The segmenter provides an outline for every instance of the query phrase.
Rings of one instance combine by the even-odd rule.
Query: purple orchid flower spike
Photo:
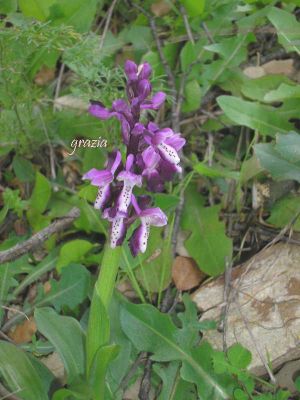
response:
[[[179,152],[186,142],[179,133],[175,133],[169,128],[160,129],[158,125],[151,122],[144,124],[140,121],[141,114],[148,116],[142,110],[159,110],[166,98],[165,93],[161,92],[151,95],[152,87],[149,80],[151,73],[151,67],[147,62],[139,65],[129,60],[125,62],[125,73],[127,77],[127,83],[126,88],[127,100],[119,99],[115,100],[110,108],[106,107],[102,102],[92,101],[89,110],[92,115],[102,120],[106,120],[113,117],[120,121],[123,141],[126,147],[126,162],[124,167],[121,161],[121,154],[118,150],[109,158],[106,168],[100,171],[94,168],[84,175],[82,179],[89,179],[91,183],[99,188],[94,207],[103,210],[103,215],[110,223],[110,244],[112,248],[122,244],[126,236],[127,227],[138,217],[141,223],[135,230],[130,240],[131,253],[135,256],[140,252],[145,252],[151,226],[164,226],[167,222],[167,216],[158,208],[148,208],[149,198],[141,195],[138,203],[133,193],[135,187],[141,187],[143,182],[147,185],[147,189],[152,192],[163,192],[165,182],[172,180],[176,173],[181,171]]]
[[[131,154],[129,154],[126,163],[125,170],[120,172],[117,177],[117,181],[123,181],[123,188],[118,199],[117,204],[117,208],[119,212],[127,213],[128,208],[130,204],[133,187],[135,186],[142,187],[142,176],[131,172],[134,160],[134,156]]]
[[[102,209],[109,200],[111,192],[110,189],[110,185],[114,178],[114,175],[121,161],[121,153],[117,150],[114,161],[111,163],[108,162],[107,169],[103,170],[98,170],[94,168],[89,171],[83,175],[82,179],[86,180],[90,180],[92,185],[98,187],[98,191],[94,206],[97,209]]]
[[[150,226],[155,226],[159,227],[163,226],[167,224],[167,218],[160,208],[149,208],[141,210],[134,195],[132,195],[132,203],[137,215],[140,219],[141,223],[135,230],[132,235],[130,239],[129,245],[133,256],[136,256],[139,252],[143,253],[146,251],[148,240],[150,233]]]

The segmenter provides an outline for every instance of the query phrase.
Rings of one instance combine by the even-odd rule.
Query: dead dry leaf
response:
[[[37,331],[37,327],[33,317],[30,317],[29,320],[25,320],[22,324],[16,326],[14,330],[9,332],[8,335],[16,344],[26,343],[31,341],[32,337],[36,332]]]
[[[168,14],[171,9],[171,8],[170,4],[167,1],[163,0],[159,0],[161,1],[157,1],[151,5],[151,10],[154,15],[158,17],[164,16],[164,15]]]
[[[53,352],[53,353],[46,357],[41,357],[41,361],[54,375],[62,384],[66,383],[65,371],[64,370],[64,365],[58,353],[57,352]]]
[[[172,276],[174,283],[178,290],[182,290],[182,291],[191,289],[199,285],[206,277],[204,273],[200,271],[196,263],[193,259],[189,257],[177,256],[173,262],[172,271]]]
[[[51,82],[54,79],[55,75],[55,69],[44,66],[40,69],[40,70],[36,75],[34,81],[38,86],[44,86]]]
[[[87,111],[89,106],[88,102],[86,102],[83,100],[77,97],[69,95],[65,95],[65,96],[58,97],[54,102],[54,106],[58,109],[69,108],[76,109],[82,111]]]
[[[282,74],[288,76],[289,76],[293,75],[294,71],[294,60],[292,59],[288,59],[284,60],[273,60],[269,62],[262,65],[261,66],[264,70],[266,74]]]

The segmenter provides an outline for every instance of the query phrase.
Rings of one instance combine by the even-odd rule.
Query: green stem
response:
[[[95,289],[101,300],[107,312],[110,303],[114,288],[120,261],[122,251],[122,247],[119,246],[113,249],[107,244],[104,250],[104,254],[99,275],[97,281],[95,285]]]
[[[94,291],[91,303],[86,340],[86,362],[87,376],[89,376],[96,354],[101,347],[109,343],[110,335],[110,326],[108,312],[114,288],[119,266],[122,249],[120,246],[112,250],[108,244],[105,247],[99,275],[95,285]]]

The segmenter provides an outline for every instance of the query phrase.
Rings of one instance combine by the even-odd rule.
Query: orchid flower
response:
[[[181,171],[179,152],[186,142],[179,133],[175,133],[169,128],[160,129],[158,125],[151,122],[145,124],[141,122],[141,114],[147,118],[147,110],[158,110],[164,102],[166,97],[165,93],[159,92],[151,96],[152,87],[149,80],[151,73],[151,67],[148,63],[144,63],[139,66],[129,59],[125,64],[125,73],[127,77],[126,92],[128,100],[118,99],[113,102],[110,108],[98,101],[92,101],[89,110],[90,114],[102,120],[106,120],[113,117],[117,118],[121,124],[123,142],[126,147],[126,161],[122,164],[120,151],[116,152],[114,156],[110,158],[105,170],[92,169],[84,175],[82,179],[89,179],[92,185],[98,186],[98,193],[94,207],[103,210],[103,215],[110,223],[110,246],[114,248],[122,244],[126,237],[127,228],[136,218],[140,218],[140,224],[131,237],[129,246],[133,255],[146,251],[147,244],[150,230],[150,226],[164,226],[167,222],[167,216],[158,208],[146,208],[142,195],[135,197],[134,193],[135,187],[141,187],[144,182],[150,192],[162,192],[166,181],[172,180],[175,174]]]
[[[138,217],[140,218],[141,224],[136,228],[131,237],[129,244],[133,256],[136,256],[139,252],[143,253],[146,251],[148,239],[150,234],[150,226],[155,226],[159,227],[163,226],[167,224],[167,219],[166,215],[162,212],[160,208],[148,208],[141,210],[134,195],[132,195],[132,203],[135,211]]]
[[[115,158],[111,166],[108,162],[108,168],[104,170],[98,170],[93,168],[85,174],[83,175],[82,179],[86,180],[90,180],[92,185],[98,187],[98,191],[96,199],[94,204],[94,208],[98,209],[102,209],[109,200],[111,192],[110,188],[110,184],[114,181],[114,175],[121,161],[121,153],[117,150]]]

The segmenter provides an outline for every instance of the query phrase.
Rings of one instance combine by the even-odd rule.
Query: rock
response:
[[[177,256],[174,261],[172,267],[172,276],[174,283],[178,290],[189,290],[197,286],[205,279],[206,275],[202,272],[201,272],[193,258],[180,256]]]
[[[262,67],[258,66],[249,66],[244,69],[243,72],[246,76],[252,79],[260,78],[261,77],[266,75],[265,71]]]
[[[289,76],[293,75],[294,71],[294,60],[292,59],[287,59],[285,60],[273,60],[266,63],[261,66],[264,70],[266,74],[282,74],[288,76]]]
[[[48,368],[61,383],[61,384],[65,384],[66,382],[66,377],[64,367],[64,365],[58,353],[57,352],[53,352],[53,353],[45,357],[41,357],[41,362]]]
[[[279,387],[288,389],[291,393],[296,393],[297,391],[294,382],[297,377],[300,376],[300,360],[294,360],[296,361],[292,361],[285,364],[276,375],[277,382]]]
[[[251,371],[259,376],[267,373],[261,358],[266,362],[270,360],[273,370],[279,367],[286,362],[300,358],[300,268],[300,246],[289,244],[279,243],[268,248],[257,254],[246,263],[233,269],[232,274],[228,305],[226,342],[228,347],[238,341],[252,352],[252,362],[250,366]],[[205,284],[193,294],[192,298],[202,312],[202,320],[220,320],[222,310],[224,306],[223,294],[224,288],[224,277],[222,276]],[[207,331],[204,336],[218,349],[223,349],[223,334],[217,331]]]

